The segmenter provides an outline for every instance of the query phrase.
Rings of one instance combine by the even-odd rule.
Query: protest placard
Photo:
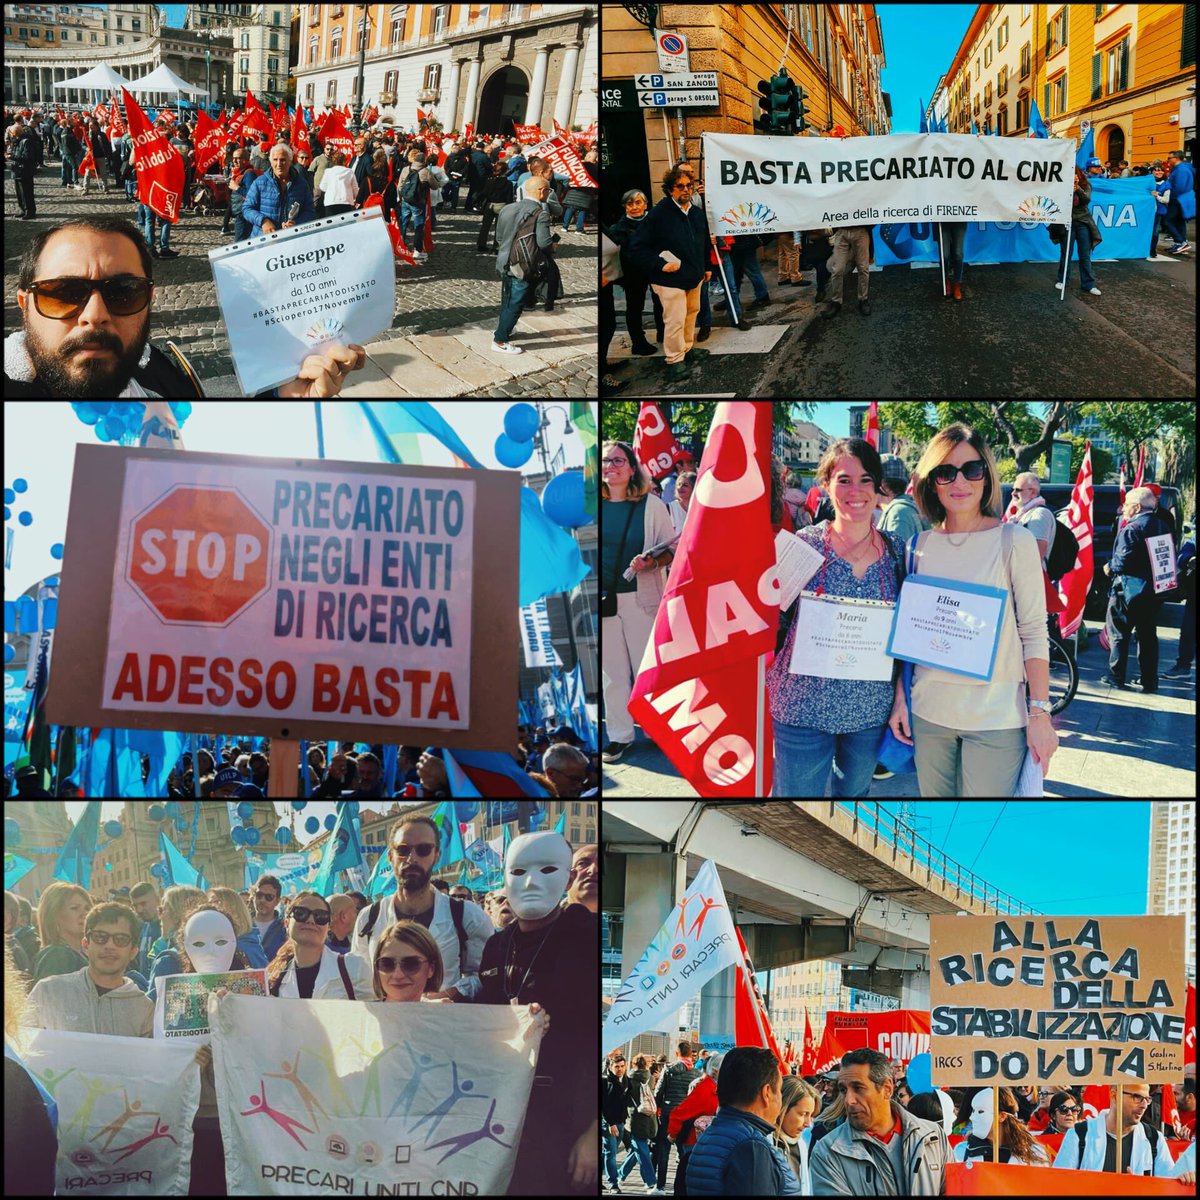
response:
[[[529,148],[526,152],[527,157],[539,156],[549,162],[556,173],[567,176],[571,187],[597,187],[596,183],[587,172],[582,160],[572,146],[563,137],[550,137]]]
[[[880,1012],[851,1012],[833,1011],[826,1013],[823,1035],[817,1057],[817,1071],[835,1069],[841,1057],[852,1050],[866,1048],[876,1050],[894,1059],[899,1058],[907,1062],[918,1054],[928,1052],[930,1048],[930,1032],[929,1013],[923,1010],[900,1009]]]
[[[214,1066],[229,1195],[375,1195],[496,1196],[506,1192],[521,1137],[545,1018],[531,1015],[529,1007],[340,1001],[267,1000],[232,995],[210,1001]],[[279,1020],[279,1005],[287,1006],[287,1020]]]
[[[1046,224],[1070,220],[1075,142],[1067,139],[988,138],[951,134],[904,134],[842,138],[759,136],[705,132],[702,136],[706,209],[711,232],[720,235],[768,233],[825,226],[866,225],[893,222],[982,221],[1031,221]]]
[[[518,642],[511,617],[517,606],[520,478],[512,472],[261,458],[84,445],[77,447],[66,545],[73,567],[61,590],[49,711],[54,723],[322,739],[337,725],[364,742],[399,742],[506,751],[512,740],[512,719],[494,697],[517,692]]]
[[[194,1060],[194,1043],[168,1044],[152,1039],[39,1029],[20,1050],[25,1063],[53,1097],[58,1109],[56,1195],[184,1196],[188,1194],[193,1142],[192,1124],[200,1101],[200,1070]]]
[[[249,396],[294,379],[305,358],[330,343],[362,343],[391,326],[395,302],[395,272],[392,246],[379,207],[346,213],[210,250],[208,254],[238,381]]]
[[[223,987],[233,994],[268,996],[266,971],[261,969],[214,973],[161,976],[156,982],[154,1037],[165,1040],[207,1040],[210,1036],[207,1008],[207,996]]]
[[[933,1082],[937,1085],[1055,1083],[1068,1084],[1165,1083],[1182,1079],[1184,1059],[1184,916],[1029,917],[932,915],[931,920],[931,1045]]]

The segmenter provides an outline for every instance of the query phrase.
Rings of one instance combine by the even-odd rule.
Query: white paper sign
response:
[[[827,678],[862,680],[890,680],[896,663],[886,650],[895,606],[889,602],[858,600],[804,592],[796,618],[797,626],[789,672]]]
[[[781,529],[775,539],[777,559],[776,567],[780,585],[780,610],[784,611],[791,606],[802,590],[824,561],[823,555],[798,536]]]
[[[395,305],[394,254],[379,207],[328,218],[208,252],[219,303],[230,341],[234,367],[243,390],[249,396],[294,379],[305,358],[331,343],[363,343],[391,326]]]
[[[888,652],[894,657],[983,680],[991,680],[1008,594],[1000,589],[929,576],[908,576],[902,585]]]
[[[1146,539],[1147,550],[1149,555],[1155,594],[1165,592],[1176,585],[1176,558],[1173,540],[1169,534],[1151,536]]]

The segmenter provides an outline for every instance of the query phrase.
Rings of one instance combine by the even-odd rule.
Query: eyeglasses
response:
[[[1059,1113],[1077,1113],[1079,1110],[1078,1106],[1074,1105],[1067,1105],[1063,1104],[1057,1111]]]
[[[37,311],[44,317],[63,320],[76,318],[87,305],[94,291],[99,291],[106,307],[112,316],[129,316],[144,310],[149,302],[152,284],[148,278],[130,275],[121,275],[102,280],[94,280],[87,278],[65,277],[31,283],[27,290],[33,293]]]
[[[402,858],[407,858],[414,849],[419,857],[425,857],[432,853],[436,847],[436,843],[421,843],[411,846],[406,843],[399,843],[393,845],[392,849]]]
[[[313,910],[303,906],[297,906],[292,908],[290,915],[297,921],[305,922],[314,921],[319,927],[330,923],[330,913],[323,910]]]
[[[695,185],[691,183],[685,183],[679,182],[673,186],[677,189],[682,189],[689,190],[693,189]]]
[[[128,948],[133,942],[132,936],[128,934],[110,934],[100,930],[96,930],[86,934],[90,943],[100,946],[107,945],[111,941],[118,948]]]
[[[1149,1105],[1151,1102],[1151,1098],[1134,1095],[1131,1095],[1127,1097],[1132,1100],[1134,1104],[1143,1105]]]
[[[422,965],[428,962],[426,958],[418,956],[409,956],[399,959],[389,956],[381,956],[378,960],[378,971],[383,974],[391,974],[398,968],[406,975],[411,976],[416,974]]]
[[[986,464],[981,458],[965,463],[961,468],[948,464],[942,464],[931,471],[931,477],[938,486],[948,486],[956,480],[960,471],[967,481],[977,482],[985,477]]]
[[[602,460],[602,465],[608,467],[619,467],[627,465],[627,459],[623,458],[608,458]]]

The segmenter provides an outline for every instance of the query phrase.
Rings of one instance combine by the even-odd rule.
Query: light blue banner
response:
[[[1093,178],[1090,208],[1103,239],[1093,250],[1093,260],[1149,257],[1151,233],[1156,206],[1153,196],[1153,176],[1120,179]],[[1058,262],[1060,248],[1050,241],[1046,225],[1027,223],[970,223],[967,228],[963,258],[968,265],[1015,262]],[[939,263],[935,224],[926,223],[877,224],[874,230],[876,265],[886,266],[912,262]]]

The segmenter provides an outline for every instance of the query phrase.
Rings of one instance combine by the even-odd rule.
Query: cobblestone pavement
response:
[[[550,315],[537,310],[523,315],[512,338],[527,353],[509,356],[489,350],[500,305],[500,281],[494,270],[494,255],[477,253],[475,246],[481,217],[460,212],[438,215],[434,249],[424,266],[399,265],[395,313],[390,330],[368,343],[369,364],[342,390],[344,395],[520,396],[597,397],[596,235],[562,231],[557,253],[566,294]],[[240,395],[207,256],[208,250],[233,240],[220,232],[224,213],[206,217],[187,211],[171,230],[170,245],[180,257],[154,261],[155,297],[150,336],[160,343],[168,337],[188,356],[210,395]],[[36,232],[46,224],[89,213],[135,218],[137,204],[126,201],[123,186],[104,194],[93,179],[89,193],[62,188],[58,161],[50,159],[35,179],[36,218],[20,221],[12,180],[6,164],[4,188],[5,334],[22,327],[15,291],[19,259]]]

